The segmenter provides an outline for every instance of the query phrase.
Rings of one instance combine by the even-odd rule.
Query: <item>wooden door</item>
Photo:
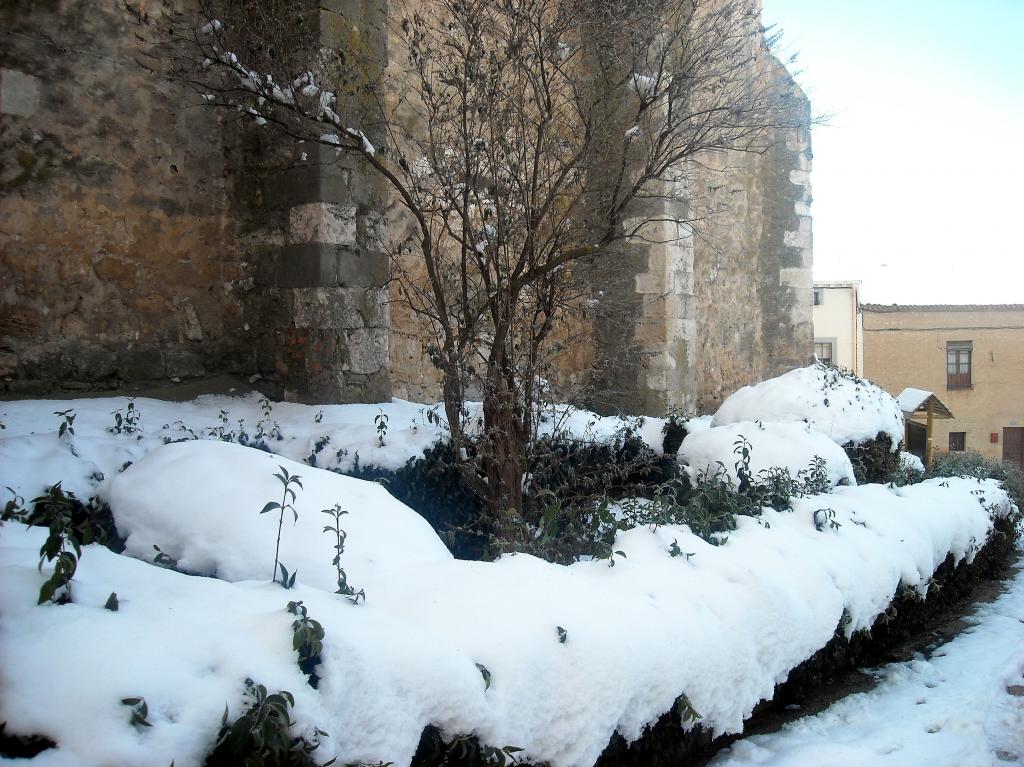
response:
[[[1019,468],[1024,469],[1024,427],[1005,427],[1003,430],[1003,462],[1011,464]]]

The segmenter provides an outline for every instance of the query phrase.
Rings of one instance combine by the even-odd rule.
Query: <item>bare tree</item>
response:
[[[342,50],[324,50],[307,38],[310,26],[301,13],[239,0],[204,0],[199,18],[184,18],[176,38],[194,64],[187,75],[212,106],[227,107],[297,139],[320,142],[357,157],[388,183],[408,222],[407,236],[394,244],[394,277],[409,308],[421,317],[433,341],[430,358],[442,373],[444,403],[454,457],[464,465],[467,479],[495,513],[515,519],[522,510],[522,485],[535,429],[539,379],[556,325],[567,312],[577,311],[586,288],[580,276],[616,253],[616,244],[657,231],[666,208],[655,202],[686,194],[689,162],[704,150],[763,151],[773,129],[806,125],[806,117],[767,75],[770,50],[751,0],[426,0],[391,14],[393,49],[385,88],[380,67],[358,39]],[[465,419],[468,387],[473,383],[483,392],[483,431],[471,434]]]

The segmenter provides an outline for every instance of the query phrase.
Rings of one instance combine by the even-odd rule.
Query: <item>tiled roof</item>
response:
[[[891,312],[970,312],[993,311],[1024,311],[1024,304],[941,304],[919,305],[889,304],[881,304],[865,303],[860,306],[864,311],[884,313]]]

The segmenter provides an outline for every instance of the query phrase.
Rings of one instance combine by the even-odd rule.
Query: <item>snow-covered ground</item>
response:
[[[1024,569],[1009,583],[1007,591],[992,603],[981,606],[970,620],[972,627],[936,651],[930,658],[889,665],[875,671],[883,681],[873,690],[845,698],[819,714],[797,720],[776,733],[751,737],[737,742],[713,761],[714,767],[860,767],[864,765],[883,767],[1006,767],[1024,764]]]

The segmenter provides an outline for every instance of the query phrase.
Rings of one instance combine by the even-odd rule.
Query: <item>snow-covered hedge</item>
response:
[[[321,512],[342,504],[342,526],[357,544],[345,549],[345,570],[354,584],[372,589],[372,580],[389,576],[392,567],[414,568],[453,558],[423,517],[396,500],[381,485],[310,467],[266,452],[231,443],[204,440],[175,443],[157,449],[100,487],[100,497],[110,504],[120,535],[126,538],[126,554],[151,561],[156,545],[184,570],[232,581],[272,579],[278,512],[258,514],[268,502],[281,502],[284,488],[276,475],[281,467],[301,478],[302,487],[292,503],[296,516],[287,511],[281,535],[280,561],[304,583],[329,592],[335,589],[336,573],[332,562],[335,540],[322,530],[331,520]]]
[[[778,422],[807,422],[811,428],[826,435],[839,445],[860,444],[876,438],[879,433],[888,435],[891,441],[891,450],[895,451],[903,438],[904,423],[902,413],[894,398],[873,383],[819,362],[812,366],[796,369],[782,375],[736,391],[723,402],[712,421],[712,427],[747,421]]]
[[[0,648],[5,673],[0,715],[11,733],[48,735],[59,745],[42,756],[47,764],[197,765],[213,745],[226,702],[233,717],[242,711],[245,678],[295,694],[295,732],[311,735],[317,725],[330,733],[316,757],[409,763],[425,725],[434,724],[450,735],[473,732],[490,745],[522,747],[528,759],[561,767],[592,765],[615,731],[632,741],[684,694],[711,733],[739,731],[745,716],[794,668],[829,641],[840,623],[848,633],[869,626],[886,608],[901,583],[926,591],[932,574],[947,555],[969,560],[988,536],[995,516],[1011,511],[1006,495],[994,482],[963,479],[936,480],[893,490],[886,486],[841,487],[831,494],[794,499],[792,512],[765,511],[761,521],[742,517],[724,545],[712,546],[681,526],[633,529],[616,535],[616,566],[594,560],[563,567],[519,554],[490,563],[453,560],[417,519],[371,486],[241,448],[193,442],[161,448],[109,485],[116,519],[132,535],[131,550],[150,558],[150,542],[244,580],[234,582],[183,575],[93,545],[83,549],[72,605],[38,605],[38,550],[47,531],[9,523],[0,530]],[[365,581],[367,603],[355,606],[322,580],[332,567],[303,520],[336,503],[353,512],[343,563]],[[269,582],[276,527],[258,513],[280,487],[272,476],[279,462],[304,477],[296,502],[300,523],[286,522],[281,541],[299,574],[291,591]],[[310,688],[296,663],[286,602],[300,599],[325,631],[318,690]],[[121,699],[144,696],[152,728],[135,727]],[[118,594],[119,611],[103,609],[111,591]]]
[[[851,463],[843,449],[823,434],[811,430],[807,424],[739,422],[697,431],[685,437],[678,456],[688,465],[692,479],[704,472],[716,473],[720,469],[735,483],[737,479],[737,443],[745,439],[749,444],[749,469],[756,479],[758,475],[773,468],[787,469],[794,479],[812,464],[815,458],[823,459],[829,480],[833,486],[840,484],[856,484]]]

